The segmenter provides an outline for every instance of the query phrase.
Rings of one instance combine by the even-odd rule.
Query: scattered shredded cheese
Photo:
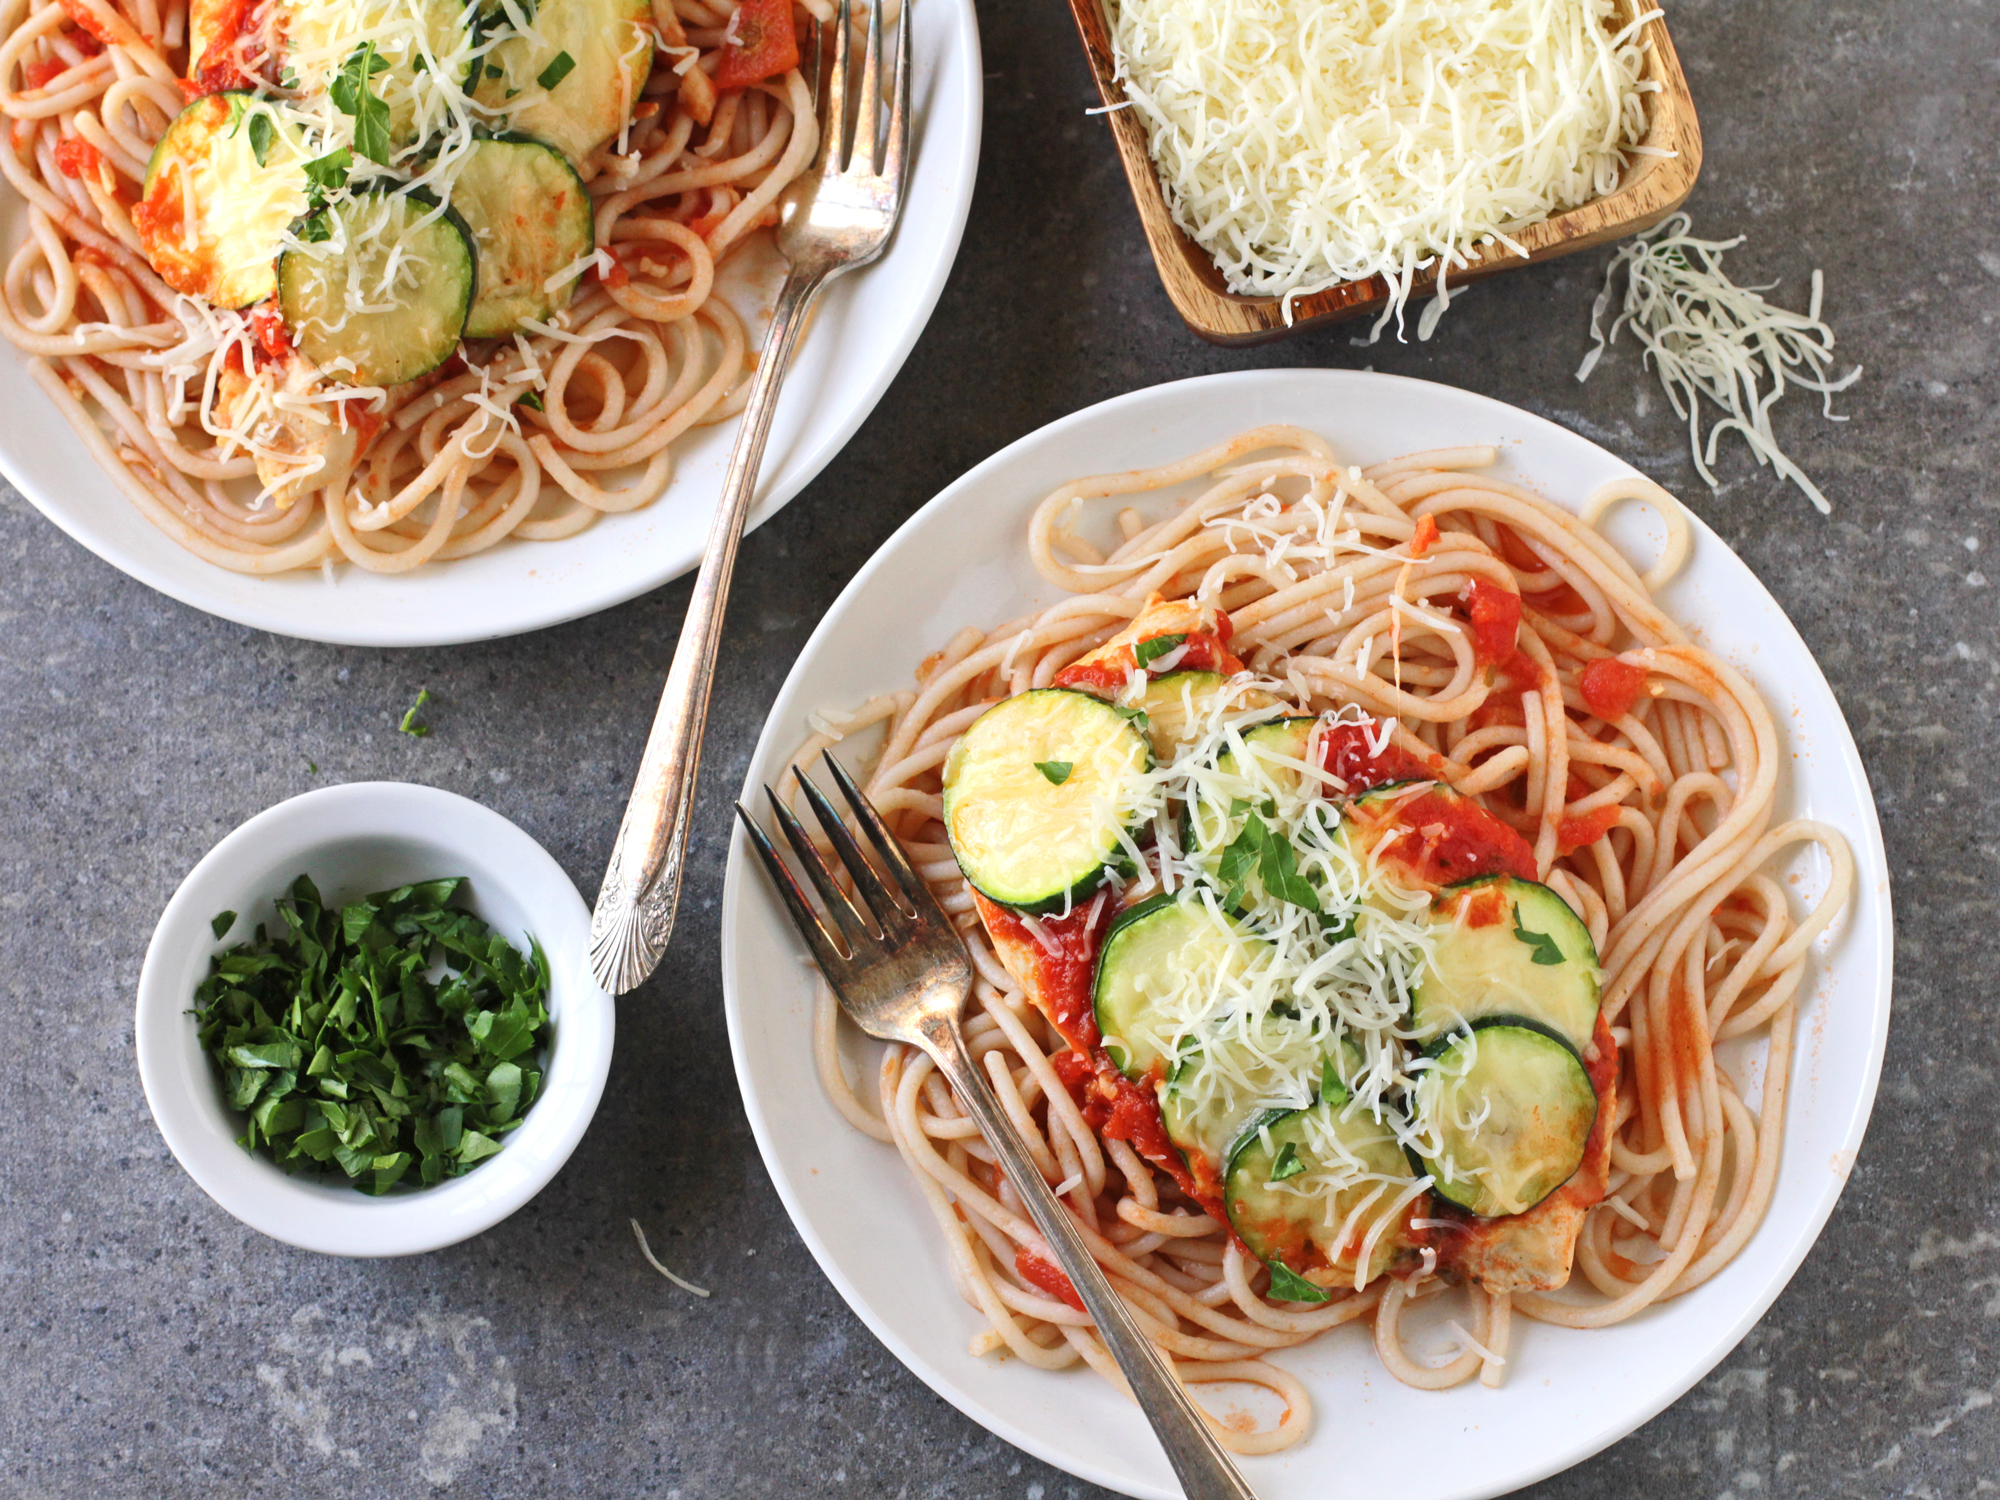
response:
[[[1629,326],[1677,413],[1687,421],[1695,467],[1711,489],[1720,487],[1712,469],[1722,434],[1739,432],[1757,461],[1796,483],[1823,515],[1832,507],[1815,483],[1782,452],[1770,425],[1770,410],[1792,385],[1821,393],[1825,418],[1846,421],[1832,409],[1831,396],[1855,384],[1863,370],[1858,364],[1837,379],[1830,374],[1835,334],[1820,318],[1824,280],[1819,269],[1812,271],[1809,310],[1802,314],[1770,304],[1761,294],[1777,283],[1752,288],[1736,285],[1722,268],[1723,254],[1743,243],[1743,236],[1718,242],[1693,237],[1689,215],[1678,214],[1647,234],[1634,238],[1613,258],[1590,318],[1593,346],[1576,373],[1579,381],[1587,380],[1610,343]],[[1600,326],[1622,272],[1626,284],[1618,315],[1607,334]],[[1704,397],[1726,415],[1711,426],[1705,446],[1701,434],[1701,402]]]

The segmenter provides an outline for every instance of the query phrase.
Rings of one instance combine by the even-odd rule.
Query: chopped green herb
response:
[[[211,921],[212,933],[217,940],[221,939],[235,923],[238,914],[233,911],[224,911],[217,914]]]
[[[1136,664],[1145,669],[1154,661],[1168,654],[1185,643],[1187,637],[1185,633],[1160,635],[1137,643],[1135,650]]]
[[[1060,786],[1066,782],[1073,770],[1073,763],[1066,761],[1039,761],[1034,763],[1037,769],[1051,784]]]
[[[545,411],[545,404],[541,395],[532,389],[523,393],[517,400],[516,404],[525,406],[534,411],[541,412]]]
[[[285,930],[273,938],[260,924],[253,939],[217,954],[193,999],[199,1038],[217,1068],[224,1098],[247,1117],[239,1145],[266,1152],[281,1168],[383,1193],[408,1177],[425,1186],[462,1173],[497,1152],[538,1095],[544,1076],[532,1054],[545,1038],[550,967],[537,942],[524,954],[471,913],[449,906],[463,880],[446,878],[376,893],[343,908],[328,908],[310,879],[302,874],[277,905]]]
[[[1333,1056],[1323,1058],[1320,1085],[1320,1097],[1323,1102],[1344,1103],[1350,1096],[1350,1091],[1338,1074]]]
[[[1513,932],[1517,939],[1533,947],[1532,962],[1537,965],[1556,966],[1566,962],[1559,944],[1550,935],[1526,930],[1522,924],[1517,906],[1515,910]]]
[[[317,764],[308,757],[306,763],[310,774],[317,774]]]
[[[266,112],[259,110],[250,115],[248,121],[248,133],[253,154],[258,165],[266,165],[269,151],[275,137],[275,128],[271,116]]]
[[[1300,1175],[1306,1170],[1304,1162],[1299,1158],[1295,1143],[1287,1141],[1281,1147],[1268,1174],[1267,1181],[1276,1182]]]
[[[352,53],[330,85],[329,94],[336,108],[355,120],[354,150],[364,157],[385,166],[391,164],[390,111],[386,102],[372,91],[369,85],[374,75],[389,67],[388,61],[378,55],[371,40]]]
[[[1310,881],[1298,873],[1296,853],[1281,833],[1270,829],[1259,815],[1240,802],[1232,803],[1232,813],[1246,816],[1242,829],[1222,853],[1216,873],[1225,890],[1225,905],[1238,910],[1246,904],[1253,875],[1268,897],[1317,912],[1321,909],[1318,896]]]
[[[1270,1297],[1284,1301],[1306,1303],[1321,1303],[1329,1300],[1329,1293],[1294,1272],[1281,1261],[1274,1260],[1267,1263],[1270,1271]]]
[[[399,726],[399,732],[416,737],[426,736],[432,731],[430,726],[416,722],[418,713],[430,699],[427,688],[421,688],[417,697],[403,717]]]
[[[575,61],[567,51],[560,51],[537,76],[537,84],[545,90],[553,90],[565,79],[576,66]]]

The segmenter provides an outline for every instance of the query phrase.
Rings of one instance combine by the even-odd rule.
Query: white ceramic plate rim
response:
[[[1808,663],[1801,689],[1831,713],[1815,726],[1808,776],[1858,795],[1856,814],[1844,827],[1856,854],[1856,905],[1842,921],[1839,972],[1862,992],[1867,1012],[1842,1020],[1860,1046],[1848,1069],[1853,1087],[1828,1105],[1835,1113],[1833,1167],[1806,1212],[1781,1225],[1769,1220],[1729,1269],[1737,1315],[1717,1323],[1666,1372],[1645,1375],[1643,1399],[1627,1399],[1618,1415],[1552,1445],[1541,1460],[1496,1473],[1447,1475],[1448,1464],[1426,1463],[1431,1482],[1409,1490],[1411,1499],[1464,1500],[1501,1494],[1560,1471],[1629,1434],[1691,1388],[1744,1337],[1790,1280],[1832,1211],[1867,1124],[1886,1043],[1893,949],[1886,859],[1864,768],[1830,689],[1782,611],[1715,534],[1695,516],[1696,555],[1721,556],[1776,619],[1762,640],[1787,645]],[[962,477],[906,522],[847,586],[798,657],[752,758],[744,789],[745,805],[801,738],[804,713],[826,705],[804,685],[841,633],[844,619],[938,514],[975,503],[1014,504],[1022,525],[1039,490],[998,502],[991,497],[1041,448],[1083,430],[1098,434],[1144,427],[1165,408],[1201,402],[1203,431],[1154,432],[1148,463],[1177,457],[1259,420],[1302,420],[1283,405],[1316,402],[1330,420],[1304,422],[1340,442],[1373,402],[1428,404],[1450,414],[1434,446],[1526,436],[1623,474],[1637,471],[1573,432],[1497,401],[1432,383],[1371,373],[1305,370],[1240,372],[1171,383],[1102,402],[1022,438]],[[976,1313],[921,1349],[890,1326],[890,1308],[869,1303],[803,1203],[792,1143],[776,1136],[758,1075],[744,969],[751,961],[744,903],[768,898],[737,839],[732,842],[722,916],[724,1001],[745,1110],[780,1195],[804,1241],[853,1310],[914,1373],[968,1416],[1020,1448],[1087,1481],[1148,1499],[1177,1495],[1135,1412],[1130,1422],[1147,1448],[1142,1472],[1087,1460],[976,1396],[942,1367],[932,1346],[948,1348],[974,1332]],[[1315,1435],[1288,1456],[1309,1461],[1335,1452],[1341,1417],[1319,1404]],[[1245,1466],[1260,1494],[1292,1494],[1292,1485],[1276,1486],[1266,1458]],[[1797,1119],[1805,1046],[1796,1053],[1789,1118]],[[905,1173],[884,1146],[882,1181],[864,1184],[878,1190]],[[952,564],[937,565],[939,596],[951,587]],[[1779,1181],[1805,1170],[1789,1153]],[[933,1232],[923,1249],[942,1263],[943,1251]],[[883,676],[881,688],[899,687],[908,679]]]
[[[531,836],[498,813],[453,792],[410,783],[366,782],[316,789],[266,809],[227,835],[188,873],[159,920],[141,972],[135,1015],[135,1043],[142,1086],[162,1136],[181,1165],[218,1205],[254,1229],[303,1249],[347,1256],[394,1256],[440,1248],[481,1232],[520,1208],[551,1180],[577,1145],[595,1112],[609,1071],[615,1022],[614,1002],[591,980],[587,962],[588,908],[560,865]],[[552,969],[549,1008],[555,1039],[542,1092],[498,1153],[467,1174],[427,1189],[379,1197],[290,1177],[264,1156],[251,1156],[234,1143],[240,1119],[224,1106],[188,1011],[210,954],[249,935],[253,896],[275,897],[267,869],[282,865],[279,884],[314,868],[314,850],[371,840],[432,845],[498,876],[508,902],[534,912],[526,930],[541,942]],[[475,873],[470,905],[486,914],[502,897]],[[244,913],[222,940],[214,939],[209,920],[223,909]],[[502,929],[518,945],[527,933]]]
[[[640,510],[605,517],[579,536],[552,543],[511,543],[404,577],[380,578],[340,563],[341,582],[330,586],[308,571],[263,580],[232,573],[189,554],[151,524],[101,470],[27,372],[27,355],[0,340],[0,399],[17,417],[0,425],[0,474],[68,536],[125,574],[197,610],[277,634],[344,645],[404,647],[455,644],[541,629],[612,607],[667,583],[695,565],[701,555],[737,422],[697,429],[677,440],[675,468],[663,497]],[[909,202],[896,238],[881,261],[830,286],[801,346],[769,440],[761,489],[746,529],[758,527],[800,492],[844,447],[893,381],[931,315],[952,267],[969,213],[979,154],[984,95],[977,26],[971,0],[928,0],[920,6],[915,85],[919,119]],[[19,239],[25,210],[17,194],[0,191],[0,230],[10,245]]]

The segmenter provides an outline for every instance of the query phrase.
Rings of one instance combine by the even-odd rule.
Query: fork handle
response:
[[[681,887],[705,724],[731,578],[782,382],[813,301],[828,276],[793,272],[783,283],[774,306],[772,324],[740,424],[700,568],[658,708],[591,920],[591,965],[599,984],[616,995],[636,988],[655,968],[670,938]]]
[[[1123,1299],[1117,1294],[1039,1170],[981,1070],[972,1061],[955,1018],[932,1016],[923,1020],[920,1041],[1000,1159],[1003,1168],[1044,1235],[1060,1267],[1078,1293],[1162,1445],[1188,1500],[1257,1500],[1158,1347],[1144,1335]]]

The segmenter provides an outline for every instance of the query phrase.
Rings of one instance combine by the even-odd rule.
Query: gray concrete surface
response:
[[[381,776],[459,789],[519,821],[594,891],[688,591],[685,582],[589,620],[524,638],[440,651],[341,650],[260,634],[199,615],[132,582],[70,542],[9,491],[0,505],[0,1131],[0,1492],[8,1496],[1064,1496],[1094,1493],[981,1431],[910,1377],[845,1309],[792,1232],[754,1150],[729,1070],[715,954],[726,800],[791,657],[843,583],[910,510],[1001,444],[1086,403],[1179,375],[1280,364],[1380,367],[1509,399],[1610,445],[1692,499],[1789,609],[1847,710],[1877,791],[1898,893],[1897,1014],[1873,1125],[1839,1210],[1787,1293],[1715,1375],[1639,1433],[1534,1491],[1543,1496],[1950,1497],[2000,1493],[2000,966],[1996,506],[2000,19],[1994,0],[1676,2],[1670,15],[1704,121],[1708,163],[1693,207],[1703,231],[1752,237],[1733,264],[1796,299],[1820,264],[1842,355],[1868,367],[1838,428],[1789,403],[1778,427],[1838,506],[1827,521],[1729,447],[1717,495],[1696,485],[1678,426],[1627,350],[1583,388],[1571,380],[1604,252],[1517,274],[1472,291],[1429,345],[1354,349],[1344,328],[1259,352],[1217,352],[1181,331],[1154,279],[1060,5],[986,6],[986,148],[967,242],[931,327],[874,416],[823,477],[745,545],[689,890],[668,970],[622,1010],[611,1089],[583,1145],[549,1190],[504,1225],[451,1251],[379,1264],[294,1253],[229,1219],[174,1164],[151,1123],[133,1067],[130,1001],[151,924],[186,868],[241,819],[310,785]],[[640,1215],[668,1261],[718,1291],[706,1304],[675,1294],[636,1258],[625,1219]],[[394,732],[420,684],[434,695],[429,739]]]

